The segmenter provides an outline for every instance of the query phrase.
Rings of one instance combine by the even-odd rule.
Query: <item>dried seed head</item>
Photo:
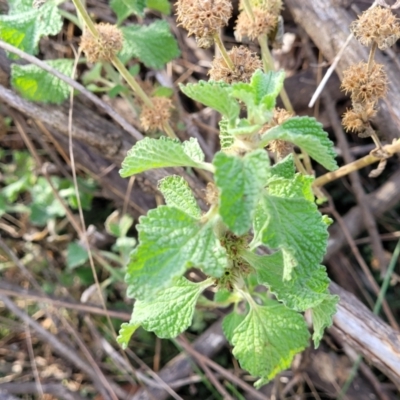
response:
[[[276,154],[278,160],[280,160],[286,157],[286,156],[292,152],[294,147],[292,143],[282,140],[276,139],[278,140],[272,140],[268,145],[268,150]]]
[[[275,108],[273,113],[273,117],[272,119],[274,123],[274,125],[279,125],[283,123],[294,116],[294,113],[281,108]]]
[[[251,52],[248,48],[242,46],[238,47],[233,47],[228,53],[229,57],[232,61],[235,67],[233,71],[228,67],[225,61],[222,57],[214,58],[211,68],[208,73],[211,79],[217,81],[221,80],[229,84],[236,82],[249,82],[254,72],[258,69],[262,69],[262,63],[256,54]]]
[[[92,63],[104,61],[111,61],[113,57],[122,49],[123,43],[123,35],[121,31],[117,26],[106,23],[101,23],[96,25],[96,28],[99,34],[99,38],[93,37],[88,29],[85,30],[81,38],[80,46],[87,58],[88,62]]]
[[[254,40],[263,34],[268,34],[273,31],[276,27],[278,22],[278,17],[274,14],[267,10],[259,8],[254,8],[253,11],[254,16],[254,20],[248,16],[248,14],[244,11],[240,13],[236,21],[235,36],[237,40],[242,41],[243,38],[248,38]]]
[[[217,33],[219,29],[227,25],[232,13],[232,3],[228,0],[178,0],[176,5],[177,9],[176,15],[177,15],[178,26],[182,26],[188,31],[188,35],[195,35],[198,45],[205,48],[210,47],[213,43],[213,35]]]
[[[361,62],[351,66],[346,70],[344,71],[344,75],[341,87],[346,93],[350,92],[353,102],[357,103],[374,102],[386,95],[387,91],[387,76],[385,72],[383,64],[374,64],[370,72],[368,69],[368,64]]]
[[[275,126],[279,125],[283,123],[294,116],[294,113],[281,108],[274,108],[273,113],[271,120],[262,127],[260,133],[264,133],[265,132],[269,129]]]
[[[262,9],[268,11],[273,14],[277,16],[280,15],[281,11],[283,8],[282,0],[250,0],[251,5],[253,9],[256,8]],[[245,9],[244,5],[242,0],[241,0],[239,4],[239,8],[241,11]]]
[[[205,199],[208,205],[214,205],[218,203],[219,197],[219,192],[217,187],[214,183],[210,182],[209,182],[206,187],[205,192]]]
[[[369,103],[363,104],[357,103],[353,104],[353,109],[349,109],[343,114],[342,121],[343,125],[348,132],[354,132],[358,133],[360,137],[365,137],[370,136],[370,120],[375,116],[377,112],[374,106],[374,103]]]
[[[399,21],[390,9],[378,7],[370,8],[360,15],[358,20],[354,21],[351,26],[351,30],[362,45],[369,46],[374,42],[376,42],[378,46],[382,51],[392,46],[400,37],[400,26]]]
[[[277,139],[279,140],[272,140],[268,145],[268,150],[276,154],[278,160],[282,159],[292,152],[294,147],[292,143]],[[293,113],[281,108],[275,108],[273,114],[271,121],[263,127],[262,132],[264,132],[269,129],[273,127],[281,124],[293,117]]]
[[[172,103],[170,99],[165,97],[152,97],[153,108],[146,106],[143,107],[140,116],[140,122],[142,126],[145,131],[158,129],[162,130],[165,123],[169,121],[171,113]]]

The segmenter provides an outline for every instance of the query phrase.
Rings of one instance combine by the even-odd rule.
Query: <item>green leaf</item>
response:
[[[51,103],[60,104],[68,98],[70,91],[69,85],[53,75],[36,66],[31,64],[22,66],[16,64],[12,64],[11,73],[11,82],[14,88],[18,90],[26,99],[33,101],[37,101],[45,103]],[[73,65],[73,60],[65,59],[46,61],[50,66],[68,76],[71,76]]]
[[[261,70],[257,70],[252,77],[250,83],[239,82],[232,85],[232,96],[238,98],[247,105],[248,119],[251,124],[259,124],[261,125],[268,121],[272,116],[272,111],[275,106],[276,98],[283,87],[284,75],[284,71],[276,72],[270,71],[264,74]]]
[[[63,25],[63,21],[60,13],[57,6],[59,2],[52,0],[48,0],[43,6],[38,9],[39,17],[38,15],[39,33],[40,37],[45,36],[57,35],[61,30]]]
[[[222,329],[225,336],[230,343],[232,343],[232,339],[234,334],[235,329],[243,322],[245,318],[245,314],[238,314],[237,312],[233,311],[231,313],[224,317],[222,324]]]
[[[312,317],[314,330],[313,337],[313,341],[317,349],[323,336],[324,329],[331,326],[333,322],[332,319],[337,310],[337,305],[339,301],[339,297],[330,295],[326,297],[326,299],[317,306],[312,309]]]
[[[312,203],[302,198],[283,198],[265,194],[257,207],[254,219],[254,237],[253,242],[263,244],[268,246],[272,249],[282,249],[284,264],[283,280],[289,280],[293,269],[301,264],[306,268],[311,268],[320,264],[326,251],[328,235],[327,228],[316,206]]]
[[[37,54],[37,47],[40,37],[38,30],[37,18],[37,14],[36,10],[32,10],[16,15],[6,15],[0,16],[0,39],[30,54]]]
[[[174,285],[166,289],[159,291],[156,298],[152,300],[136,300],[132,316],[129,324],[136,329],[141,325],[145,330],[154,332],[159,338],[174,338],[187,329],[191,324],[196,304],[198,298],[205,288],[213,284],[212,279],[197,283],[189,282],[186,278],[182,277],[174,281]],[[127,334],[127,328],[125,325],[123,334],[116,340],[126,348],[131,335],[135,332],[132,328]]]
[[[252,135],[258,132],[262,126],[263,125],[256,125],[252,124],[246,119],[240,119],[234,128],[229,128],[229,132],[234,136],[247,135]]]
[[[123,323],[120,328],[118,337],[117,338],[117,342],[121,345],[123,349],[127,348],[132,335],[133,335],[135,331],[139,328],[141,324],[139,323],[135,325],[131,322],[127,323]]]
[[[32,10],[32,1],[30,0],[8,0],[9,10],[9,15],[11,15],[21,13],[27,11]]]
[[[195,84],[179,85],[182,92],[186,95],[194,100],[214,109],[220,113],[231,122],[235,120],[238,116],[240,111],[239,103],[231,96],[232,90],[231,86],[221,81],[216,82],[214,81],[200,81]]]
[[[285,76],[284,71],[275,72],[273,71],[269,71],[265,73],[260,70],[256,70],[252,77],[250,83],[244,83],[240,82],[232,85],[233,89],[233,96],[243,101],[247,106],[249,108],[256,106],[263,105],[268,110],[272,110],[275,106],[275,100],[282,89]]]
[[[198,168],[205,168],[206,164],[203,162],[204,156],[196,139],[192,138],[187,142],[183,142],[165,137],[161,137],[157,139],[147,137],[142,140],[137,142],[128,152],[126,157],[122,163],[122,168],[119,173],[123,177],[128,177],[150,169],[172,167],[188,166]]]
[[[308,346],[309,333],[303,317],[299,314],[274,301],[270,300],[263,306],[254,305],[245,319],[235,330],[232,340],[232,344],[234,345],[233,354],[239,360],[241,367],[247,370],[254,376],[259,376],[263,378],[263,381],[272,379],[276,374],[290,366],[294,356]]]
[[[171,12],[171,6],[168,0],[147,0],[147,7],[151,9],[156,10],[162,13],[162,14],[169,15]]]
[[[117,24],[119,25],[128,17],[132,14],[139,15],[137,16],[144,17],[144,10],[146,6],[146,0],[112,0],[110,4],[111,9],[116,13],[117,17]]]
[[[322,124],[318,122],[315,118],[308,117],[294,117],[288,120],[283,123],[268,130],[263,134],[261,140],[262,146],[265,146],[272,140],[278,139],[287,141],[293,143],[304,150],[306,152],[315,160],[329,170],[333,170],[337,169],[337,164],[335,159],[336,155],[334,151],[333,144],[328,137],[328,135],[322,128]]]
[[[165,64],[169,62],[180,55],[180,52],[176,40],[171,33],[169,25],[166,21],[159,20],[147,26],[137,25],[131,25],[122,28],[124,39],[124,43],[123,48],[120,54],[121,60],[125,63],[132,58],[138,58],[147,68],[160,69],[164,68]]]
[[[156,97],[167,97],[169,98],[173,96],[174,92],[175,91],[171,88],[163,86],[159,86],[153,91],[152,95]]]
[[[292,179],[278,178],[271,181],[268,186],[268,190],[269,194],[280,197],[292,198],[297,197],[304,198],[310,202],[314,202],[315,198],[312,187],[312,185],[315,179],[313,176],[297,173]]]
[[[134,221],[130,215],[126,214],[121,216],[118,210],[117,210],[110,214],[107,218],[105,222],[105,226],[107,233],[114,236],[118,238],[125,237],[132,226]]]
[[[9,15],[0,15],[0,39],[30,54],[36,54],[38,50],[38,42],[42,36],[55,35],[62,29],[62,19],[59,13],[55,0],[51,0],[38,9],[33,9],[31,5],[28,9],[28,3],[25,1],[9,1],[10,11]]]
[[[163,179],[159,183],[159,189],[162,193],[168,206],[177,208],[184,212],[188,214],[192,217],[197,219],[201,217],[201,212],[190,188],[188,184],[185,179],[179,176],[175,175],[173,176],[169,176]]]
[[[264,256],[260,256],[248,251],[242,253],[242,257],[256,270],[257,278],[259,283],[269,287],[272,293],[289,308],[298,311],[303,311],[317,306],[331,296],[328,291],[329,281],[325,267],[319,265],[315,266],[307,265],[308,266],[298,265],[292,272],[291,280],[283,280],[284,270],[284,265],[283,256],[281,251],[276,252],[271,255]]]
[[[220,191],[220,196],[219,213],[229,229],[237,235],[244,235],[251,227],[253,213],[260,196],[268,175],[269,163],[269,158],[267,153],[263,150],[257,150],[249,153],[243,158],[228,155],[221,152],[216,155],[213,162],[216,168],[215,177],[216,184]]]
[[[68,269],[72,269],[82,265],[89,259],[87,250],[82,247],[78,242],[72,242],[68,244],[66,261]]]
[[[220,139],[221,150],[223,151],[229,149],[233,144],[235,140],[234,136],[230,130],[229,129],[229,122],[226,118],[222,118],[219,123],[220,131],[219,135]]]
[[[140,223],[137,227],[139,234],[139,245],[132,255],[131,260],[127,267],[126,281],[128,285],[128,296],[143,299],[149,299],[154,298],[158,291],[169,286],[175,277],[181,276],[187,268],[194,267],[201,268],[206,274],[216,277],[221,276],[227,265],[226,251],[221,245],[214,233],[212,222],[202,223],[180,210],[166,206],[161,206],[156,209],[149,211],[147,215],[140,218]]]
[[[281,178],[290,179],[294,178],[296,172],[295,167],[294,161],[293,154],[290,154],[282,160],[272,166],[270,170],[271,174],[269,181],[273,180],[277,178]]]

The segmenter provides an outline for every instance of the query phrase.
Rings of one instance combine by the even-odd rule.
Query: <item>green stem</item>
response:
[[[218,32],[213,35],[213,37],[215,44],[218,48],[225,62],[229,68],[230,70],[234,71],[235,67],[233,62],[230,58],[222,41]]]
[[[254,21],[255,19],[254,14],[252,8],[252,7],[249,0],[242,0],[242,4],[244,5],[244,8],[249,17]]]
[[[260,46],[261,50],[261,54],[263,63],[263,66],[265,71],[274,70],[274,64],[273,59],[268,47],[268,39],[266,34],[265,34],[258,36],[258,42]]]
[[[306,175],[308,174],[299,157],[298,154],[293,151],[292,153],[293,155],[295,164],[298,170],[301,174]]]
[[[136,80],[129,72],[124,65],[117,56],[114,56],[111,60],[114,66],[132,89],[148,107],[153,108],[153,104],[151,100],[143,90],[140,86]]]
[[[400,255],[400,240],[399,240],[394,251],[385,276],[376,302],[373,311],[375,315],[379,314],[382,304],[384,298],[390,283],[391,278],[393,274],[394,269],[396,265]],[[342,399],[346,393],[355,377],[362,360],[362,356],[358,356],[354,363],[351,371],[348,378],[342,388],[338,396],[338,400]]]
[[[169,123],[170,122],[167,122],[163,124],[163,127],[164,131],[167,135],[168,136],[173,139],[177,139],[178,138]]]
[[[92,35],[96,38],[99,38],[99,34],[97,30],[86,9],[82,3],[81,0],[72,0],[76,8],[79,15],[80,15],[84,22],[86,26],[90,31]]]

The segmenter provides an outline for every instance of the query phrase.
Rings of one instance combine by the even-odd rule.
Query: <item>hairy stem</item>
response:
[[[167,135],[168,136],[173,139],[177,139],[177,137],[175,133],[169,123],[170,122],[165,122],[163,125],[163,129],[164,131]]]
[[[86,9],[81,1],[82,0],[72,0],[76,8],[79,15],[80,15],[84,22],[86,26],[94,37],[97,38],[99,37],[99,34],[97,30]]]
[[[117,56],[113,56],[112,62],[114,66],[132,89],[148,107],[153,108],[153,104],[151,100],[143,90],[140,86],[136,80],[129,72],[124,65]]]
[[[229,69],[233,71],[235,68],[233,61],[231,60],[223,43],[218,32],[213,35],[213,37],[215,44],[218,48],[225,62],[229,68]]]
[[[254,15],[252,8],[252,7],[249,0],[242,0],[242,4],[244,5],[244,8],[249,17],[254,21],[255,18]]]

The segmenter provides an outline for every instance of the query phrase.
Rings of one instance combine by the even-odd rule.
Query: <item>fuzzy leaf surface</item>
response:
[[[188,142],[183,143],[178,140],[171,139],[166,137],[161,137],[157,139],[147,137],[142,140],[137,142],[132,149],[128,151],[127,155],[122,163],[122,168],[119,173],[123,177],[128,177],[150,169],[170,167],[190,166],[191,167],[204,168],[203,162],[204,155],[196,139],[191,138]]]
[[[280,178],[276,178],[271,181],[268,186],[268,190],[269,194],[281,197],[293,198],[296,197],[304,198],[310,202],[314,202],[315,197],[312,188],[312,184],[315,179],[313,176],[296,173],[292,179]]]
[[[161,206],[156,209],[150,210],[147,215],[140,218],[140,223],[137,227],[139,234],[139,245],[134,252],[127,267],[126,281],[128,285],[127,293],[129,297],[133,297],[141,300],[154,298],[160,290],[171,285],[174,278],[179,277],[190,267],[199,267],[207,274],[216,277],[221,276],[227,264],[226,252],[215,235],[211,221],[204,224],[179,209],[166,206]]]
[[[159,183],[159,189],[164,196],[167,206],[178,208],[188,214],[192,217],[197,219],[201,217],[201,212],[199,207],[188,184],[185,179],[177,175],[173,175],[162,179]]]
[[[263,381],[272,379],[276,374],[290,366],[294,356],[308,346],[309,333],[305,322],[302,316],[280,304],[275,301],[269,300],[265,306],[254,306],[241,324],[235,329],[232,341],[234,347],[233,352],[234,356],[239,360],[241,367],[247,370],[254,376],[259,376],[263,378]]]
[[[282,160],[272,166],[270,172],[271,172],[270,177],[267,181],[271,181],[277,178],[291,179],[294,178],[296,172],[295,167],[293,156],[294,155],[290,154]]]
[[[220,152],[215,157],[213,163],[216,168],[215,177],[216,184],[220,191],[220,196],[219,213],[229,229],[237,235],[242,235],[250,229],[254,210],[268,176],[269,160],[268,154],[262,150],[258,150],[249,153],[243,158],[233,156]]]
[[[38,50],[38,45],[39,41],[42,36],[55,35],[62,29],[62,19],[57,7],[57,2],[53,0],[49,0],[48,2],[38,9],[33,9],[31,2],[29,9],[27,1],[11,0],[9,3],[9,15],[0,15],[0,39],[30,54],[36,54]]]
[[[234,142],[234,137],[232,133],[229,129],[229,121],[223,117],[219,123],[220,131],[219,135],[221,148],[222,151],[229,149],[233,144]]]
[[[117,339],[117,342],[121,345],[123,349],[127,349],[131,337],[140,326],[140,323],[136,325],[132,324],[134,323],[128,322],[130,323],[125,323],[121,324],[121,325]]]
[[[265,193],[257,207],[254,219],[254,231],[255,237],[253,241],[257,243],[261,243],[273,249],[282,249],[284,265],[283,279],[286,280],[290,279],[293,269],[301,264],[304,268],[310,268],[315,267],[320,264],[326,251],[327,242],[328,236],[327,227],[314,203],[308,201],[303,198],[283,198]]]
[[[136,300],[133,312],[129,325],[133,327],[127,335],[127,329],[125,326],[123,333],[117,340],[123,347],[127,346],[130,337],[139,326],[142,326],[145,330],[154,332],[159,338],[174,338],[187,329],[191,324],[197,300],[204,289],[213,283],[211,279],[198,283],[189,282],[186,278],[182,277],[177,279],[171,287],[161,290],[153,300]]]
[[[239,325],[244,321],[245,317],[245,315],[232,311],[231,313],[224,317],[222,324],[222,329],[225,336],[230,343],[232,343],[232,339],[234,334],[234,332]]]
[[[248,108],[261,105],[264,105],[265,109],[272,110],[275,106],[275,100],[282,88],[285,76],[283,71],[276,72],[272,71],[269,71],[265,73],[258,69],[252,76],[250,83],[243,83],[241,82],[233,84],[233,96],[241,100],[246,104]]]
[[[144,17],[144,10],[146,6],[146,0],[112,0],[110,4],[111,9],[114,11],[117,16],[117,23],[119,24],[132,14],[139,15],[137,16]]]
[[[312,317],[314,330],[313,337],[315,348],[319,348],[318,347],[323,336],[324,330],[332,325],[333,321],[333,317],[337,310],[337,305],[339,301],[339,297],[337,296],[330,295],[318,305],[312,308]]]
[[[264,74],[261,70],[257,70],[252,77],[250,83],[239,82],[232,85],[233,90],[231,95],[245,103],[247,107],[248,119],[251,124],[263,124],[269,120],[272,116],[272,111],[275,106],[276,99],[283,86],[284,76],[285,76],[283,71],[278,72],[270,71]]]
[[[292,271],[292,275],[289,281],[283,279],[284,271],[284,264],[282,252],[279,251],[267,256],[260,256],[251,252],[245,252],[242,256],[256,271],[258,282],[270,288],[271,292],[282,302],[289,308],[300,312],[317,306],[326,300],[333,297],[328,293],[329,280],[325,267],[319,265],[314,267],[299,265]]]
[[[133,58],[138,58],[147,68],[160,69],[164,68],[165,64],[172,60],[180,55],[180,52],[176,40],[171,33],[169,25],[166,21],[159,20],[147,26],[139,25],[131,25],[122,28],[124,39],[123,49],[120,54],[121,60],[125,63]]]
[[[70,91],[69,85],[53,75],[36,66],[31,64],[25,65],[12,64],[11,75],[11,83],[13,87],[19,91],[24,98],[33,101],[38,101],[46,103],[50,103],[59,104],[68,98]],[[46,61],[50,66],[68,76],[70,76],[73,68],[73,60],[65,59]]]
[[[156,10],[162,13],[162,14],[169,15],[171,12],[171,5],[169,1],[167,0],[147,0],[147,7],[151,9]]]
[[[335,159],[336,155],[334,151],[333,142],[328,138],[328,134],[322,129],[322,124],[318,122],[315,118],[307,117],[293,117],[283,123],[268,130],[261,137],[262,145],[266,145],[272,140],[278,139],[290,142],[305,150],[312,158],[329,170],[333,170],[337,169],[337,164]]]
[[[194,100],[214,109],[231,122],[235,120],[238,116],[240,111],[239,103],[231,96],[232,88],[227,84],[223,82],[207,81],[209,82],[201,81],[195,84],[179,85],[182,92]]]

